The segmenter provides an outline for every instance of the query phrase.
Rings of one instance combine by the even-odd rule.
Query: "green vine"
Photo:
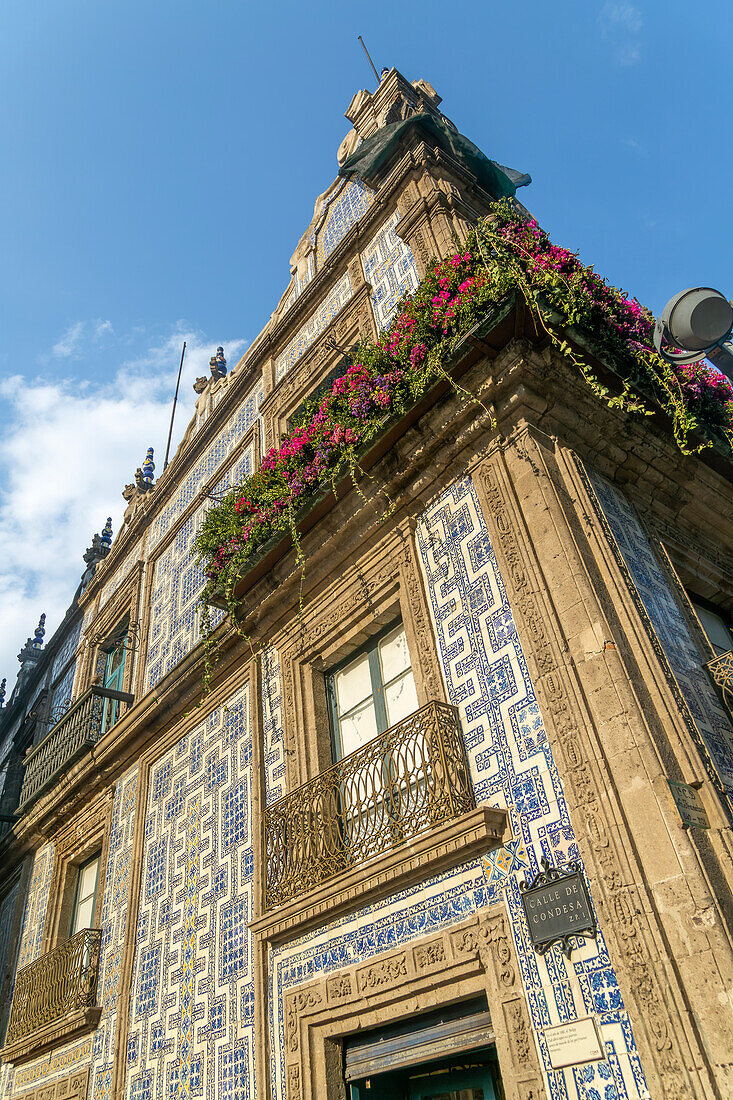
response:
[[[299,607],[302,618],[305,563],[297,517],[329,486],[336,497],[338,482],[347,476],[363,501],[368,502],[358,477],[370,476],[360,466],[360,457],[385,429],[385,423],[398,421],[439,379],[446,380],[461,399],[477,402],[491,418],[484,402],[453,380],[449,369],[461,341],[513,293],[521,295],[537,328],[581,376],[595,396],[609,407],[648,417],[661,408],[670,416],[677,445],[685,455],[714,446],[733,453],[733,391],[725,378],[703,364],[681,367],[668,365],[651,347],[654,317],[636,301],[605,282],[574,253],[552,244],[534,220],[522,217],[508,200],[501,200],[450,258],[433,262],[416,290],[399,304],[393,321],[376,342],[361,341],[346,372],[305,403],[288,434],[265,455],[258,470],[227,493],[222,502],[208,511],[194,544],[207,578],[201,597],[201,628],[205,641],[204,695],[210,690],[218,624],[212,620],[213,601],[224,605],[231,625],[252,645],[237,617],[236,585],[268,543],[290,535],[300,576]],[[620,383],[619,393],[600,382],[579,342],[586,344],[594,357],[611,366]],[[397,502],[389,500],[379,518],[383,520],[393,512]]]

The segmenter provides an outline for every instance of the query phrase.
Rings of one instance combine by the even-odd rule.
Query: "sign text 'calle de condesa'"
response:
[[[559,943],[568,958],[571,950],[570,937],[579,936],[596,937],[597,931],[589,895],[581,869],[578,864],[570,864],[567,870],[554,867],[543,858],[541,862],[543,869],[530,884],[520,883],[521,896],[533,946],[539,954],[543,954],[555,943]]]

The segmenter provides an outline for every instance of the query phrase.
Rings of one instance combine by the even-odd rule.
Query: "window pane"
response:
[[[408,669],[405,673],[385,688],[385,701],[387,712],[388,725],[392,726],[418,709],[418,703],[412,670]]]
[[[711,645],[718,655],[733,649],[733,636],[722,618],[716,614],[695,604],[696,611]]]
[[[94,897],[92,896],[81,902],[77,908],[72,935],[83,929],[92,927],[92,921],[94,910]]]
[[[94,894],[99,863],[98,857],[80,869],[79,894],[79,899],[84,899]]]
[[[372,740],[378,733],[373,701],[369,700],[358,708],[348,715],[339,719],[342,755],[346,755]]]
[[[404,627],[400,625],[397,629],[388,635],[379,645],[381,667],[383,683],[388,683],[396,677],[410,668],[411,664]]]
[[[335,680],[337,698],[338,714],[342,715],[350,711],[359,704],[371,697],[372,691],[369,667],[368,657],[366,653],[336,675]]]

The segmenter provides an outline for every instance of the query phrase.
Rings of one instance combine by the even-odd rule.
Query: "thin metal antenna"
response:
[[[380,79],[371,57],[361,35],[358,35],[358,39],[361,44],[364,51],[374,74],[378,86],[380,82]]]
[[[173,425],[180,383],[183,364],[186,348],[186,341],[184,341],[182,351],[177,381],[174,398],[171,416],[168,438],[163,470],[164,472],[168,464],[169,454],[171,442]]]

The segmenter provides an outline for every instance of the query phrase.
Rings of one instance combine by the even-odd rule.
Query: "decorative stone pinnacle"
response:
[[[18,659],[21,664],[21,675],[24,671],[27,664],[32,664],[40,658],[45,632],[45,624],[46,616],[44,612],[41,616],[33,637],[29,637],[18,655]]]
[[[108,517],[104,528],[101,535],[101,544],[108,549],[111,547],[113,534],[112,527],[112,521],[111,517]]]
[[[136,484],[140,493],[144,493],[150,491],[153,487],[153,481],[155,465],[153,460],[154,448],[148,448],[145,460],[141,468],[136,471]]]

